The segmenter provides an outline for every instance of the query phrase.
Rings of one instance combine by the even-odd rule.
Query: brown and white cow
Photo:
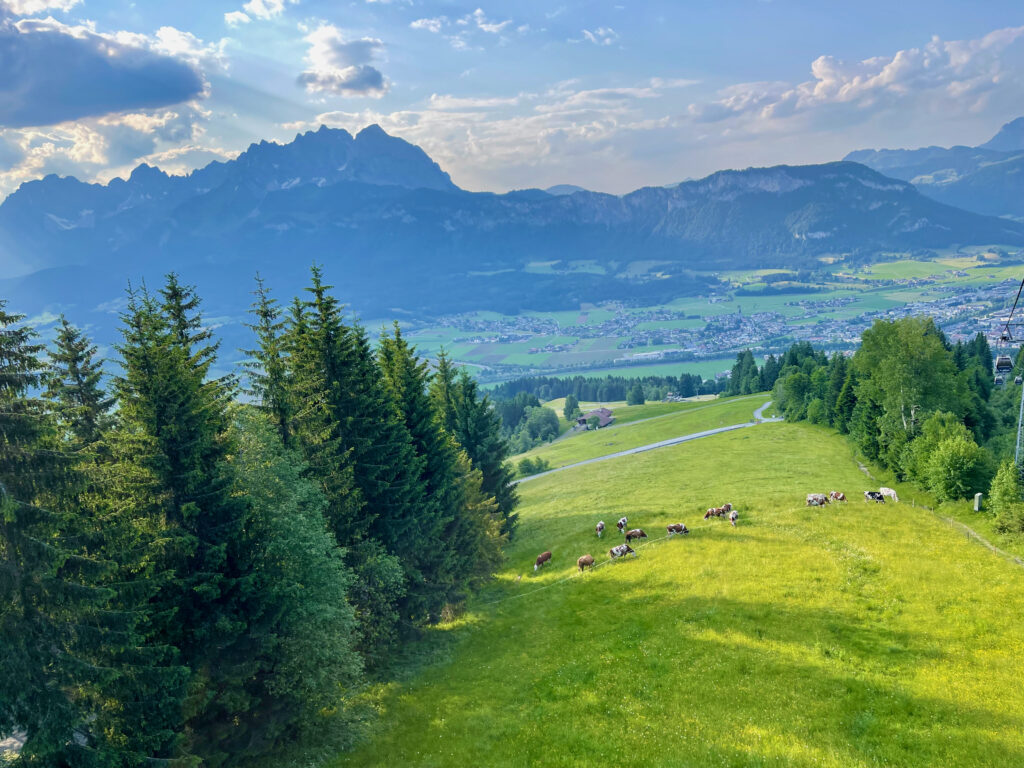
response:
[[[617,521],[617,527],[620,533],[624,533],[628,522],[628,517],[624,516]]]
[[[725,515],[728,511],[725,507],[712,507],[707,510],[704,516],[705,521],[711,517],[721,517]]]
[[[668,536],[670,537],[674,535],[685,535],[689,533],[689,531],[685,524],[679,523],[667,525]]]
[[[874,501],[878,503],[884,503],[885,497],[881,492],[873,491],[864,491],[865,501]]]
[[[879,492],[883,497],[887,497],[898,503],[898,497],[896,492],[894,489],[886,487],[880,487]]]
[[[647,534],[641,529],[637,528],[628,531],[625,535],[625,539],[627,544],[636,539],[647,538]]]
[[[602,537],[603,532],[605,528],[605,525],[603,521],[599,521],[595,528],[597,537],[599,538]]]
[[[587,554],[578,558],[577,564],[580,572],[582,573],[587,566],[593,569],[595,562],[594,556]]]
[[[609,555],[612,560],[631,554],[636,555],[635,551],[627,544],[621,544],[609,550]]]
[[[829,503],[828,498],[824,493],[812,493],[807,495],[806,506],[823,506]]]
[[[535,572],[542,566],[546,563],[551,560],[552,555],[551,551],[546,551],[537,556],[534,568]]]
[[[738,518],[738,511],[734,510],[731,510],[729,516],[730,523],[734,527],[736,526],[736,522]]]
[[[828,497],[830,501],[841,502],[846,502],[847,499],[844,493],[837,491],[829,491]]]

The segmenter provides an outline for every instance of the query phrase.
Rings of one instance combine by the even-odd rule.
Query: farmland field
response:
[[[761,352],[782,350],[798,339],[847,349],[873,319],[909,311],[934,315],[947,332],[960,337],[993,332],[993,316],[1016,292],[1001,283],[1021,278],[1020,254],[1001,248],[966,247],[958,251],[948,250],[930,261],[893,253],[884,261],[862,266],[845,264],[841,259],[825,266],[810,279],[775,281],[784,270],[753,270],[704,273],[721,281],[721,286],[702,296],[683,296],[659,305],[636,307],[613,302],[600,306],[582,305],[577,309],[506,316],[482,312],[415,326],[408,335],[424,354],[435,355],[443,346],[456,361],[471,365],[484,382],[501,381],[527,374],[581,375],[678,375],[684,371],[708,377],[727,368],[737,352],[748,347]],[[636,262],[629,269],[648,269],[651,264]],[[536,264],[536,269],[551,269],[551,264]]]
[[[1024,764],[1024,688],[1018,659],[1024,650],[1024,569],[973,542],[921,506],[925,494],[897,483],[902,504],[869,505],[857,499],[863,489],[879,485],[863,475],[843,438],[807,424],[773,423],[557,473],[521,486],[520,530],[496,583],[468,604],[464,614],[430,633],[446,650],[443,660],[366,693],[365,700],[381,713],[366,742],[333,766],[529,766],[650,765],[683,766],[1008,766]],[[608,564],[605,551],[620,540],[612,524],[622,514],[652,536],[637,558]],[[815,512],[803,507],[804,492],[843,489],[853,501]],[[729,500],[741,511],[739,525],[701,520],[703,508]],[[690,537],[662,540],[665,524],[680,521],[691,526]],[[575,574],[575,559],[593,553],[600,566],[582,577]],[[539,576],[532,573],[533,558],[547,548],[555,555]],[[599,518],[612,527],[599,542],[592,531]]]

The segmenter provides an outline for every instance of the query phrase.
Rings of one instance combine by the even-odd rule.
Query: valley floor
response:
[[[366,744],[335,762],[334,766],[590,766],[595,764],[681,766],[1024,766],[1024,676],[1018,661],[1024,651],[1024,569],[975,543],[928,511],[913,505],[915,491],[900,486],[901,504],[869,505],[860,500],[871,482],[859,468],[845,440],[806,424],[769,423],[624,458],[569,469],[522,485],[521,525],[503,573],[458,619],[434,631],[451,638],[447,658],[402,681],[377,687],[367,697],[381,713]],[[613,524],[623,514],[651,536],[635,558],[607,564],[607,548],[622,541]],[[803,507],[806,492],[844,491],[852,501],[817,511]],[[740,512],[739,526],[701,519],[704,508],[730,501]],[[600,567],[581,577],[575,574],[576,557],[593,553]],[[679,521],[691,527],[689,537],[663,540],[666,524]],[[549,548],[554,560],[538,575],[532,574],[533,559]],[[610,527],[601,541],[592,532],[598,519]]]

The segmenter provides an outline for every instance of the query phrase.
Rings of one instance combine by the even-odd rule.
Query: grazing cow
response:
[[[599,522],[596,526],[596,531],[597,537],[601,537],[605,528],[605,525],[603,521],[599,521]]]
[[[535,563],[534,568],[535,572],[542,566],[546,563],[551,560],[552,555],[551,551],[545,551],[538,556]]]
[[[612,560],[631,554],[636,555],[635,551],[627,544],[621,544],[609,550],[609,555]]]
[[[595,562],[594,557],[589,554],[579,557],[577,563],[580,572],[583,573],[585,568],[589,567],[593,569]]]
[[[633,540],[643,538],[647,538],[647,534],[641,529],[632,529],[625,534],[625,539],[627,544]]]
[[[734,527],[736,526],[736,522],[738,518],[738,512],[735,510],[731,510],[729,516],[730,523]]]
[[[879,492],[883,497],[887,497],[898,503],[898,498],[897,494],[895,490],[887,487],[880,487]]]
[[[865,501],[874,501],[878,503],[884,503],[885,497],[881,492],[871,491],[864,491]]]
[[[685,524],[679,523],[667,525],[668,536],[670,537],[677,534],[681,535],[685,535],[689,533],[689,531]]]
[[[617,527],[620,533],[624,533],[628,522],[627,516],[623,516],[617,523]]]
[[[836,491],[829,491],[828,497],[830,501],[842,502],[846,502],[847,500],[844,493]]]
[[[823,506],[828,503],[828,499],[826,495],[821,493],[812,493],[807,495],[806,506]]]
[[[724,507],[712,507],[707,510],[704,516],[705,521],[711,517],[721,517],[725,515],[728,510]]]

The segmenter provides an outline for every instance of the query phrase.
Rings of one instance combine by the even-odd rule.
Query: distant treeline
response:
[[[763,289],[742,287],[735,290],[733,295],[740,296],[759,296],[820,293],[830,290],[824,287],[809,285],[766,285]]]
[[[755,379],[759,388],[773,378],[773,403],[788,420],[827,425],[848,436],[861,455],[893,471],[897,478],[915,481],[943,500],[964,499],[979,491],[989,491],[988,510],[997,516],[998,526],[1007,531],[1024,531],[1024,516],[1019,469],[1012,460],[1021,390],[1020,384],[994,385],[992,352],[983,334],[966,343],[951,344],[930,317],[910,317],[891,322],[877,321],[863,335],[860,347],[851,358],[838,353],[829,357],[806,342],[794,344],[776,364],[779,369],[770,371],[773,357],[758,370],[749,351],[739,355],[730,384],[730,391],[747,391]],[[1008,380],[1023,371],[1023,349]]]
[[[528,393],[543,401],[574,395],[580,402],[613,402],[626,400],[628,392],[639,381],[647,400],[661,400],[670,392],[682,397],[689,397],[702,394],[717,394],[727,386],[724,380],[705,380],[697,374],[682,373],[678,376],[656,376],[628,377],[609,375],[603,378],[582,376],[562,377],[524,377],[498,385],[491,390],[491,394],[496,402],[512,400],[518,393]]]
[[[260,283],[252,313],[253,342],[244,391],[234,376],[212,376],[219,346],[204,325],[197,294],[171,274],[160,291],[130,290],[122,321],[118,374],[106,392],[96,347],[63,317],[56,342],[47,355],[31,329],[0,300],[0,737],[20,732],[27,737],[16,764],[47,766],[304,766],[353,743],[358,717],[347,702],[371,669],[383,668],[421,626],[437,621],[496,569],[516,522],[516,496],[498,417],[473,380],[442,357],[433,373],[395,327],[374,349],[364,329],[348,319],[315,268],[307,293],[282,310]]]

